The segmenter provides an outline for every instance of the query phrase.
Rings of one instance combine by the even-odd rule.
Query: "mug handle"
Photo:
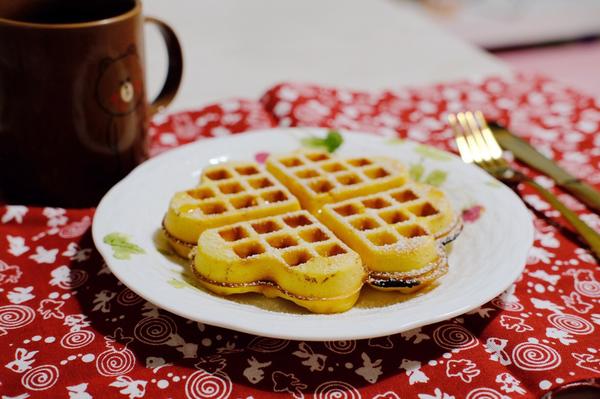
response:
[[[145,22],[153,24],[157,27],[166,44],[168,59],[169,60],[167,75],[163,87],[157,96],[149,105],[149,115],[150,117],[168,106],[174,98],[180,85],[183,71],[183,58],[181,46],[173,29],[166,23],[154,17],[145,17]]]

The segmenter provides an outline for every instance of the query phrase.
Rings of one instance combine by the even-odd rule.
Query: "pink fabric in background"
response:
[[[548,47],[518,50],[498,52],[493,54],[512,66],[515,70],[530,73],[542,73],[564,83],[568,84],[592,96],[600,96],[600,40],[592,42],[567,44]]]

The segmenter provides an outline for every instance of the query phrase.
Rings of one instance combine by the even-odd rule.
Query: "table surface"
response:
[[[233,97],[255,98],[271,85],[281,81],[310,82],[366,90],[432,83],[469,77],[508,73],[510,67],[492,56],[450,35],[418,13],[410,5],[398,0],[324,0],[311,2],[287,0],[254,0],[250,2],[231,0],[193,2],[181,0],[145,0],[145,14],[160,17],[173,26],[178,34],[184,50],[185,68],[183,84],[170,110],[198,107],[208,102]],[[166,66],[164,47],[157,32],[148,27],[146,50],[149,93],[157,93],[162,82]]]

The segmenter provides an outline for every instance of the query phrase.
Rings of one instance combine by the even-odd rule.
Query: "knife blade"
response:
[[[494,123],[489,123],[490,128],[502,148],[511,151],[517,159],[531,167],[543,173],[553,179],[557,184],[580,200],[596,212],[600,212],[600,192],[590,185],[573,176],[559,166],[552,160],[539,153],[535,148],[525,141],[509,132],[506,128]]]

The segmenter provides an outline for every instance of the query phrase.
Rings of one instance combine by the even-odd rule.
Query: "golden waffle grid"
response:
[[[197,245],[198,236],[205,230],[241,221],[294,211],[300,209],[299,201],[273,176],[255,162],[231,162],[208,167],[203,172],[200,184],[195,188],[175,193],[170,201],[168,210],[163,221],[163,229],[171,245],[178,255],[187,257],[191,248]]]
[[[187,197],[185,203],[177,210],[185,212],[199,211],[203,216],[212,217],[225,217],[237,212],[263,206],[276,204],[282,207],[298,202],[285,187],[269,174],[261,170],[252,163],[247,164],[225,165],[209,167],[202,176],[203,182],[198,186],[186,191]]]
[[[202,183],[197,187],[187,191],[188,195],[198,201],[185,204],[187,206],[199,209],[205,216],[213,216],[220,215],[261,206],[269,204],[297,202],[290,194],[286,188],[269,174],[262,170],[254,163],[235,163],[212,166],[205,169],[202,175]]]
[[[311,259],[320,257],[329,258],[339,255],[353,252],[329,230],[305,210],[230,225],[217,229],[222,241],[227,244],[240,259],[245,259],[251,257],[259,257],[263,254],[274,256],[289,267],[295,267],[307,262]]]
[[[328,153],[323,151],[305,151],[283,156],[271,156],[268,162],[274,166],[269,170],[277,176],[277,172],[285,174],[290,182],[290,190],[295,194],[302,197],[299,193],[294,192],[293,186],[298,186],[309,195],[307,200],[312,201],[320,195],[331,193],[336,201],[347,198],[366,194],[374,189],[389,188],[386,184],[402,184],[406,179],[402,170],[393,170],[389,163],[375,158],[363,157],[340,158],[332,156]]]
[[[347,228],[370,243],[372,247],[377,247],[404,242],[408,245],[411,239],[423,236],[431,235],[425,222],[430,217],[437,215],[439,210],[426,199],[420,197],[416,190],[408,184],[399,188],[380,193],[348,200],[338,203],[325,205],[340,222]]]

